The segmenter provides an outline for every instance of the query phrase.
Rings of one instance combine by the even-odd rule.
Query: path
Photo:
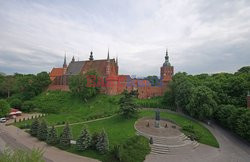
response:
[[[85,121],[81,122],[73,123],[69,124],[69,126],[73,125],[84,124],[93,122],[107,119],[111,118],[117,115],[118,114],[114,114],[114,115],[102,118],[100,118],[92,120]],[[64,127],[66,125],[57,125],[55,126],[56,128],[60,127]]]
[[[13,126],[5,126],[4,124],[0,124],[0,148],[3,148],[6,143],[10,147],[14,149],[17,148],[23,149],[27,149],[29,150],[33,148],[39,148],[44,150],[44,157],[47,162],[99,162],[98,160],[89,158],[87,157],[80,156],[75,154],[64,151],[52,146],[50,146],[43,142],[39,141],[35,138],[31,137],[29,134],[18,128]]]

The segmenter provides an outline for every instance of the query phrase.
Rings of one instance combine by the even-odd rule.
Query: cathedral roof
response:
[[[71,62],[68,67],[66,73],[66,75],[76,75],[80,73],[82,69],[83,65],[84,67],[85,61],[74,61],[76,62]]]
[[[64,73],[64,68],[53,68],[49,75],[50,75],[50,79],[53,81],[57,76],[62,76]]]
[[[67,75],[76,75],[80,73],[86,73],[87,71],[94,70],[100,75],[102,76],[106,75],[106,71],[107,63],[108,65],[107,59],[102,59],[104,60],[97,60],[79,61],[71,62],[68,67],[66,74]],[[115,64],[115,59],[110,59],[110,62],[108,62],[112,65],[113,64]]]

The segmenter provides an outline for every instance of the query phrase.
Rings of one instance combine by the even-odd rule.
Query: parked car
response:
[[[0,123],[5,123],[7,121],[6,118],[0,118]]]

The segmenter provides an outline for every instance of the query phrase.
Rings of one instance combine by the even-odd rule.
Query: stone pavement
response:
[[[249,162],[250,160],[250,146],[249,146],[240,140],[235,137],[229,132],[214,124],[211,126],[213,127],[205,125],[213,134],[216,138],[220,145],[220,149],[201,144],[198,148],[194,150],[190,149],[189,151],[180,149],[177,151],[171,154],[167,154],[157,155],[152,154],[147,155],[145,162]]]
[[[31,137],[29,134],[18,128],[13,126],[5,126],[4,124],[0,124],[0,145],[1,151],[5,145],[6,143],[10,147],[15,149],[16,148],[27,149],[38,148],[43,149],[44,153],[44,157],[47,162],[99,162],[98,160],[89,158],[87,157],[80,156],[75,154],[64,151],[52,146],[48,146],[46,143],[39,141],[35,138]]]

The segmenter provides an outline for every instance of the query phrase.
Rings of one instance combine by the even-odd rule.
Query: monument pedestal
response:
[[[156,128],[160,128],[160,121],[159,120],[155,120],[155,126]]]

